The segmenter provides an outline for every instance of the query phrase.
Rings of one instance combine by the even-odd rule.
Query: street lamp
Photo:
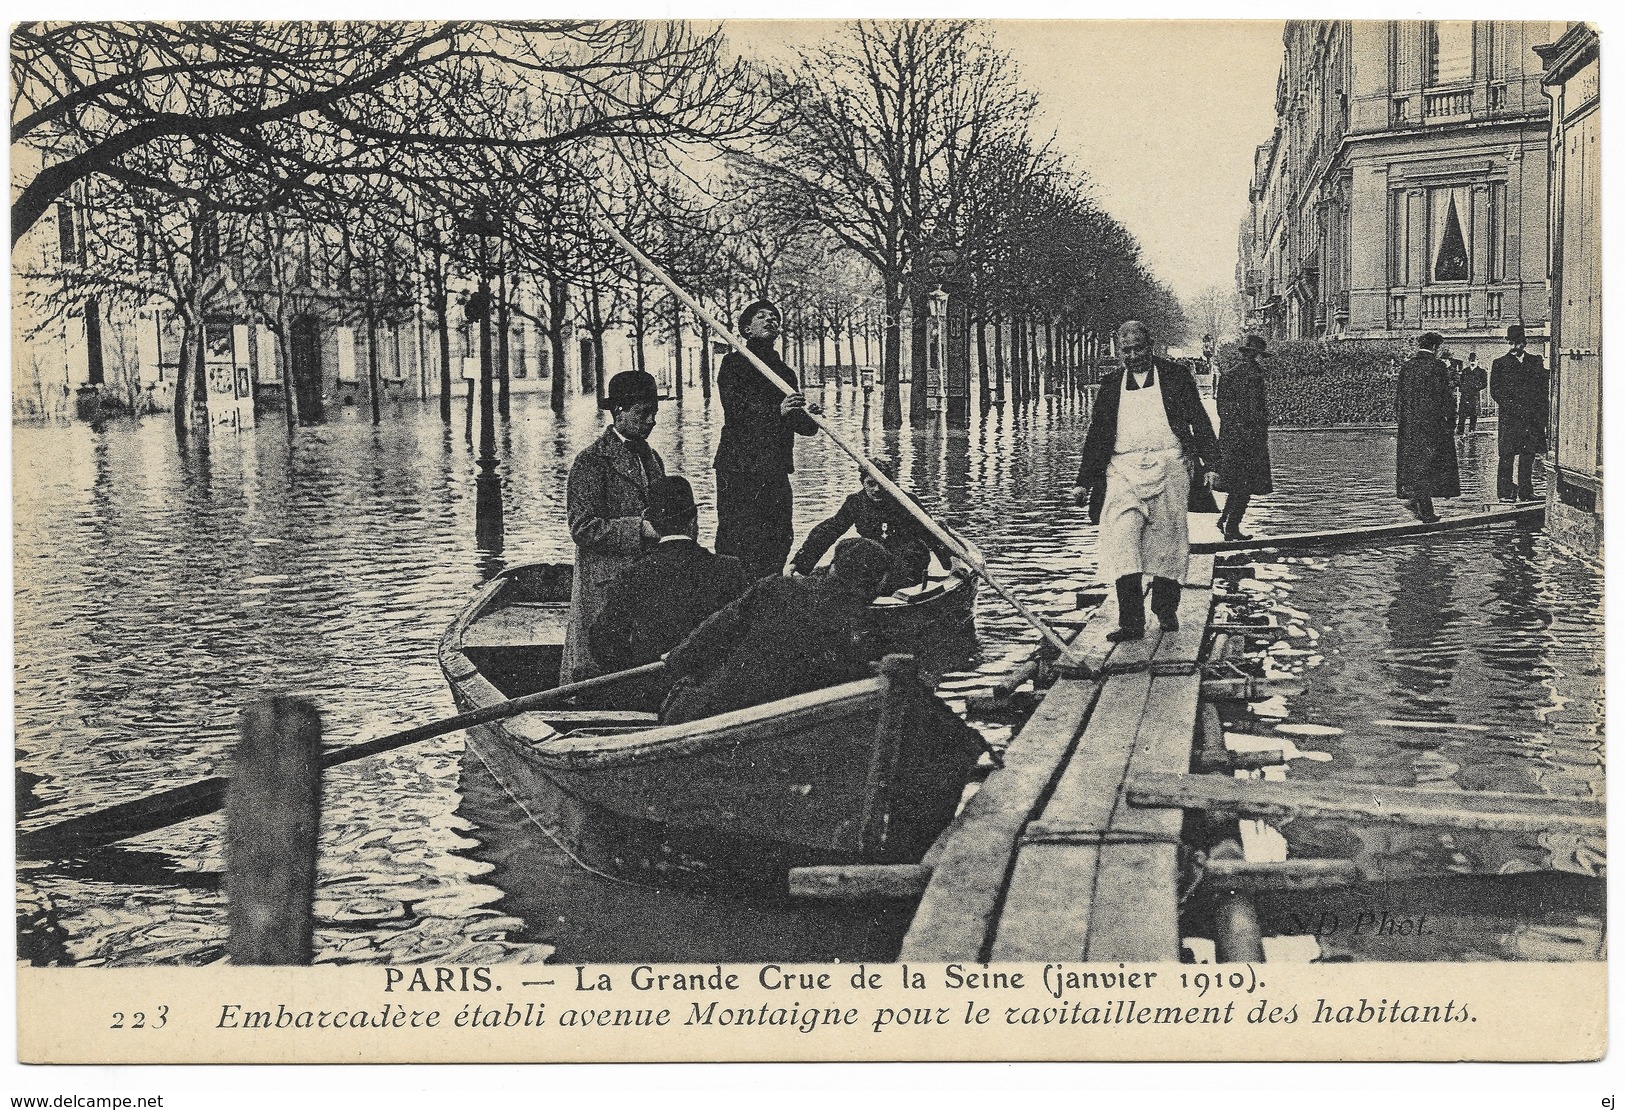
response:
[[[503,513],[500,478],[498,474],[494,435],[492,346],[490,325],[492,306],[490,278],[492,250],[501,234],[501,226],[483,203],[471,215],[458,220],[458,231],[478,241],[478,292],[465,303],[465,316],[480,325],[480,431],[476,483],[476,542],[480,548],[500,552],[503,542]]]

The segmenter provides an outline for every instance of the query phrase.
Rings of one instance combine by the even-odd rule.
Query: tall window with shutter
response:
[[[1431,23],[1429,36],[1428,85],[1445,85],[1471,81],[1473,74],[1473,23],[1469,21],[1439,21]]]

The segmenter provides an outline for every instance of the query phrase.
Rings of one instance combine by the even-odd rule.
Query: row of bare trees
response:
[[[613,247],[599,221],[612,218],[676,278],[727,320],[755,296],[774,295],[803,339],[846,344],[851,366],[878,321],[886,423],[901,422],[901,322],[909,306],[917,376],[923,363],[926,295],[940,285],[969,300],[979,347],[1000,368],[1005,335],[1044,333],[1047,351],[1081,345],[1132,313],[1174,340],[1183,326],[1177,303],[1143,268],[1134,239],[1090,199],[1088,184],[1036,131],[1036,103],[985,28],[962,21],[856,22],[786,69],[762,69],[730,56],[723,33],[681,24],[553,21],[488,23],[36,23],[15,28],[12,57],[14,170],[13,246],[57,204],[80,215],[74,246],[56,265],[19,275],[42,316],[109,303],[162,303],[181,320],[184,336],[176,397],[176,431],[186,434],[189,397],[201,396],[203,317],[222,308],[268,327],[288,368],[294,320],[321,312],[367,330],[370,376],[376,377],[377,328],[425,310],[438,336],[442,416],[449,421],[454,293],[483,272],[495,291],[501,343],[511,316],[527,318],[549,341],[554,407],[565,405],[565,336],[579,326],[594,352],[581,386],[602,389],[606,334],[625,324],[641,365],[647,340],[672,338],[681,392],[684,331],[699,329],[699,380],[709,392],[711,336]],[[303,410],[292,372],[281,375],[289,426],[320,414]],[[472,235],[475,212],[500,220],[499,237]]]

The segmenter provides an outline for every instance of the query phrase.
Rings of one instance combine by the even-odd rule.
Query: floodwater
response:
[[[562,495],[569,461],[602,427],[587,398],[558,420],[541,397],[518,396],[499,436],[507,523],[503,556],[474,549],[474,465],[460,410],[447,431],[434,404],[396,403],[376,429],[355,409],[289,439],[275,414],[255,433],[220,433],[178,451],[167,416],[134,423],[14,427],[18,812],[71,813],[224,772],[240,706],[272,693],[297,693],[321,707],[327,744],[366,740],[455,712],[433,654],[441,630],[500,561],[570,558]],[[1330,759],[1294,759],[1290,775],[1595,797],[1603,793],[1601,576],[1532,535],[1500,531],[1313,558],[1261,560],[1242,582],[1255,608],[1299,632],[1247,666],[1297,675],[1303,694],[1255,705],[1226,723],[1238,737],[1301,722],[1343,730],[1294,739]],[[521,821],[453,734],[326,772],[316,910],[318,963],[884,958],[894,953],[905,910],[762,905],[617,887],[574,870]],[[967,433],[885,431],[859,391],[828,386],[822,400],[846,437],[900,463],[901,482],[943,521],[979,542],[992,572],[1040,612],[1070,606],[1071,591],[1094,582],[1093,530],[1067,498],[1088,414],[1076,402],[1051,398],[978,416]],[[1288,854],[1359,856],[1391,902],[1446,875],[1462,889],[1438,943],[1407,949],[1326,933],[1317,948],[1325,958],[1576,958],[1601,948],[1601,843],[1288,825]],[[18,864],[20,958],[58,965],[208,964],[224,958],[221,817],[211,815],[73,860]],[[1401,520],[1391,493],[1391,432],[1278,433],[1273,441],[1278,493],[1258,500],[1246,526],[1259,534]],[[652,440],[672,471],[695,479],[705,540],[712,531],[710,457],[721,412],[691,389],[684,405],[664,405]],[[1009,669],[1036,637],[997,597],[983,593],[980,655],[941,687],[952,698]],[[858,485],[851,462],[820,437],[798,445],[797,532],[801,533]],[[1493,491],[1493,430],[1463,444],[1464,507]],[[1003,743],[1009,730],[985,724],[989,741]]]

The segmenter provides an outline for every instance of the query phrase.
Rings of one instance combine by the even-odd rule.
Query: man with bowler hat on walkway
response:
[[[1217,398],[1219,420],[1220,473],[1227,498],[1218,522],[1225,540],[1237,541],[1252,538],[1240,528],[1252,495],[1273,493],[1264,360],[1268,355],[1266,340],[1258,335],[1248,335],[1240,346],[1238,363],[1225,373]]]
[[[605,673],[605,668],[592,655],[587,632],[602,608],[608,586],[660,535],[645,517],[650,484],[666,475],[662,458],[646,441],[655,424],[659,400],[655,379],[646,372],[634,370],[616,374],[607,386],[605,403],[613,419],[600,437],[577,455],[569,472],[566,497],[568,527],[576,546],[570,613],[560,672],[561,686]]]
[[[1507,331],[1508,352],[1493,361],[1489,383],[1490,393],[1499,410],[1497,492],[1499,501],[1533,500],[1535,496],[1532,478],[1534,455],[1546,452],[1550,409],[1549,374],[1540,357],[1527,353],[1525,329],[1522,324],[1512,324]]]
[[[1444,341],[1438,332],[1425,332],[1418,340],[1418,350],[1399,368],[1396,397],[1397,431],[1396,462],[1396,494],[1410,513],[1425,524],[1438,521],[1433,502],[1434,497],[1454,498],[1461,495],[1454,440],[1455,402],[1446,365],[1437,355]]]

